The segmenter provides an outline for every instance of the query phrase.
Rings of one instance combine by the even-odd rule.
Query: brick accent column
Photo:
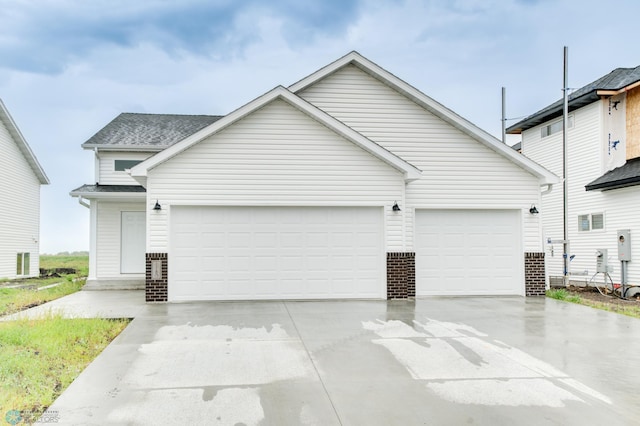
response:
[[[389,252],[387,255],[387,299],[405,299],[415,297],[415,253],[411,252]]]
[[[168,257],[167,253],[146,253],[146,266],[145,289],[146,302],[166,302],[168,299]]]
[[[545,252],[525,252],[525,292],[526,296],[544,296],[546,291],[545,278]]]

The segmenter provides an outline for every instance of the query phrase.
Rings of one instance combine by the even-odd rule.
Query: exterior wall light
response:
[[[529,210],[530,214],[535,215],[537,215],[539,212],[536,207],[536,206],[532,204]]]
[[[153,206],[153,210],[158,211],[160,211],[162,208],[158,201],[159,200],[157,200],[154,207]]]
[[[400,207],[398,206],[397,202],[394,202],[394,205],[392,206],[392,210],[396,212],[401,211]]]

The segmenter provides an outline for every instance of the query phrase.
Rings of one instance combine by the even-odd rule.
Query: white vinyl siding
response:
[[[131,212],[138,211],[144,212],[145,208],[144,204],[140,203],[129,203],[103,202],[97,201],[97,254],[96,258],[97,262],[97,270],[95,274],[96,279],[117,278],[144,277],[144,273],[140,274],[121,274],[121,217],[123,211]]]
[[[17,253],[30,253],[29,271],[24,275],[35,276],[39,275],[39,238],[40,182],[10,134],[4,124],[0,120],[0,278],[15,278],[17,269]]]
[[[139,185],[139,183],[135,180],[125,171],[115,171],[115,160],[131,160],[142,161],[153,155],[153,153],[137,152],[105,152],[103,151],[99,153],[99,158],[98,162],[99,172],[98,182],[103,185]]]
[[[158,200],[163,207],[161,211],[148,211],[149,239],[147,248],[149,252],[163,252],[168,250],[168,216],[172,205],[279,206],[366,206],[385,207],[386,245],[389,251],[402,251],[402,215],[392,212],[391,207],[396,200],[403,206],[404,179],[401,173],[283,101],[277,100],[256,111],[222,131],[200,142],[149,172],[147,191],[150,208]]]
[[[393,89],[353,66],[347,66],[303,91],[299,95],[423,171],[421,179],[408,184],[406,190],[406,204],[402,206],[405,219],[406,244],[409,251],[413,244],[413,208],[472,209],[516,209],[522,211],[524,251],[542,251],[540,220],[527,212],[532,204],[539,205],[540,191],[538,179],[510,161],[436,116]]]
[[[571,254],[576,256],[571,263],[571,270],[576,275],[571,279],[582,280],[589,280],[596,270],[596,249],[609,249],[610,263],[615,267],[611,277],[618,283],[620,279],[620,268],[617,259],[617,246],[616,233],[618,229],[630,229],[640,235],[640,217],[637,213],[639,194],[639,186],[607,191],[585,191],[585,185],[604,174],[602,157],[607,139],[603,133],[603,112],[609,104],[603,105],[606,101],[598,101],[573,112],[575,119],[574,127],[568,133],[569,238]],[[540,126],[523,132],[523,153],[559,176],[562,177],[562,132],[540,140]],[[561,240],[563,236],[562,188],[560,184],[551,193],[543,196],[541,214],[543,221],[545,239]],[[547,276],[561,276],[563,271],[562,244],[546,245]],[[603,230],[584,232],[579,231],[579,215],[603,214]],[[629,262],[629,283],[640,284],[640,263]],[[640,252],[640,238],[632,239],[632,252]]]

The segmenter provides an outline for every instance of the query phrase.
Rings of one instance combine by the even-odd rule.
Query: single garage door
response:
[[[364,298],[384,298],[383,208],[311,207],[189,207],[173,206],[170,213],[169,296],[170,301],[203,300]]]
[[[417,296],[438,295],[524,295],[523,260],[521,240],[520,211],[512,210],[416,210],[415,246],[416,250],[416,292]]]

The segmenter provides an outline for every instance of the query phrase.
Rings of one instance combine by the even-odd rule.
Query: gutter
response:
[[[144,152],[144,153],[151,152],[160,152],[164,150],[170,146],[142,146],[110,145],[88,144],[84,144],[80,146],[86,150],[97,150],[111,152],[121,151]]]

